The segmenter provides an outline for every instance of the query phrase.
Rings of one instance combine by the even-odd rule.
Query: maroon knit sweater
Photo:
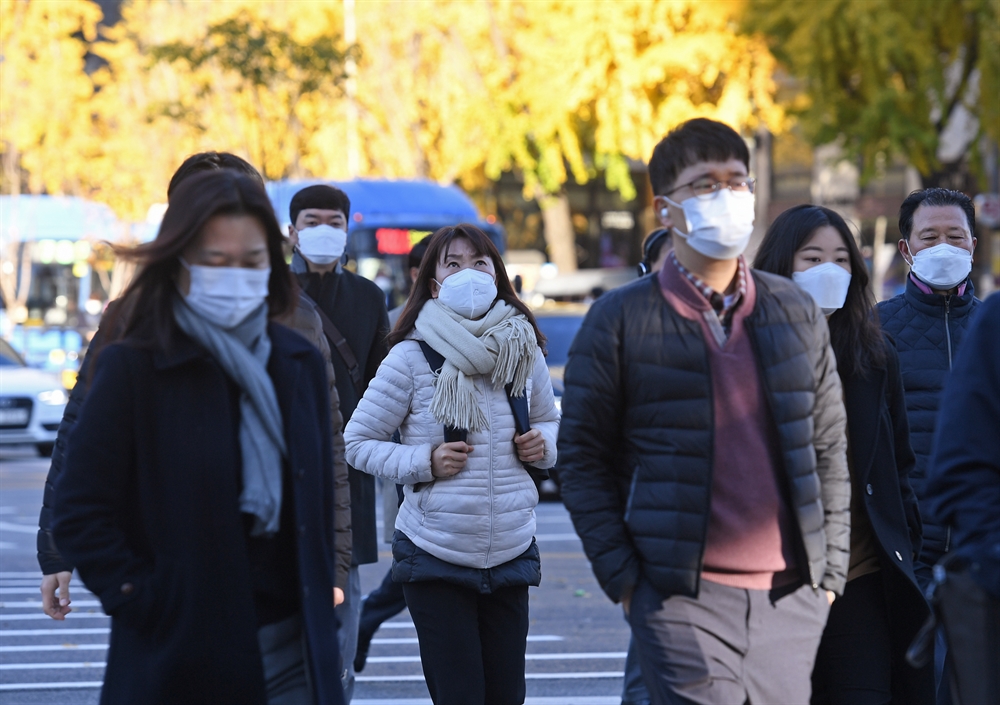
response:
[[[713,456],[710,513],[702,575],[707,580],[738,588],[764,590],[791,583],[798,579],[794,566],[794,525],[791,513],[778,485],[778,452],[776,433],[760,382],[753,349],[744,325],[744,318],[754,310],[756,296],[755,284],[748,271],[746,295],[734,311],[728,340],[720,340],[721,328],[710,321],[719,321],[708,300],[672,263],[667,262],[661,271],[659,281],[664,297],[679,314],[702,325],[709,361],[714,413]]]

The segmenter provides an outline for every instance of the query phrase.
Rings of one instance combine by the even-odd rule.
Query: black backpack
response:
[[[528,402],[526,394],[519,397],[512,396],[512,383],[505,386],[506,393],[514,418],[516,432],[520,435],[527,433],[530,429]],[[418,342],[428,363],[435,374],[439,374],[445,360],[443,356],[435,350],[425,341],[419,340]],[[445,426],[444,431],[444,442],[467,441],[467,429],[461,429]],[[525,468],[534,481],[536,485],[549,477],[548,472],[528,464],[524,463]]]

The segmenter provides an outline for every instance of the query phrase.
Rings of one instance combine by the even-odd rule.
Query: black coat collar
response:
[[[211,354],[189,336],[175,326],[170,344],[166,350],[158,348],[154,353],[153,361],[156,370],[165,370],[184,365],[194,360],[210,358]],[[268,333],[272,343],[271,361],[284,357],[304,357],[315,349],[305,338],[279,324],[268,322]]]

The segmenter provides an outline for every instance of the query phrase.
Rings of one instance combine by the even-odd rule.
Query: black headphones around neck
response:
[[[638,272],[640,277],[652,273],[653,262],[651,261],[650,254],[658,246],[662,246],[663,241],[670,236],[670,229],[663,228],[651,232],[647,237],[643,245],[643,252],[642,259],[637,267]]]

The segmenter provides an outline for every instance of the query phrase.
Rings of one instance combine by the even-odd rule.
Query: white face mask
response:
[[[269,292],[270,268],[260,269],[190,265],[181,258],[181,263],[190,272],[190,289],[183,299],[193,310],[208,320],[225,329],[234,327],[244,320],[264,303]]]
[[[686,240],[690,247],[704,256],[718,260],[736,259],[746,249],[752,233],[755,214],[753,193],[735,193],[730,189],[724,188],[712,198],[707,200],[691,197],[678,204],[669,199],[670,203],[683,209],[686,221],[687,235],[674,228],[675,233]]]
[[[932,287],[939,289],[950,289],[957,286],[966,280],[971,271],[972,265],[972,253],[967,250],[944,243],[919,251],[912,256],[911,272],[924,282]],[[909,253],[908,241],[905,241]]]
[[[315,225],[298,231],[298,249],[302,256],[311,262],[320,265],[327,265],[341,258],[345,250],[347,239],[347,231],[325,224]]]
[[[852,277],[851,273],[836,263],[829,262],[812,267],[804,272],[793,272],[792,278],[803,289],[810,294],[826,315],[830,314],[843,307]]]
[[[438,296],[438,300],[459,315],[468,319],[474,319],[484,314],[497,298],[498,291],[493,277],[487,273],[473,269],[464,269],[445,278],[443,282],[439,282],[440,290]]]

